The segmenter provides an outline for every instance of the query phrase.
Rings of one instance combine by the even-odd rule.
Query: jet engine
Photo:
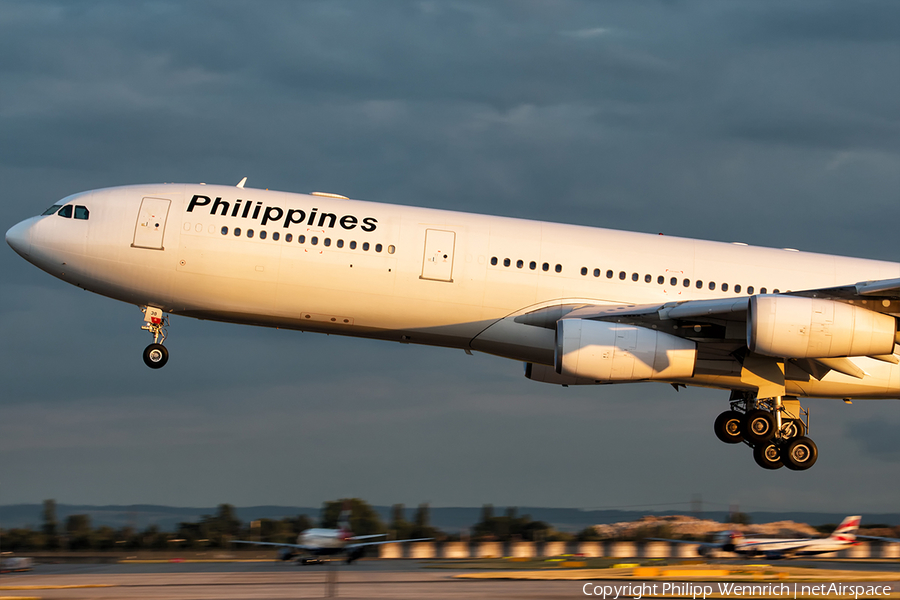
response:
[[[556,371],[561,375],[580,378],[588,378],[601,382],[617,382],[661,379],[688,378],[693,375],[697,354],[696,344],[692,341],[655,330],[637,326],[585,319],[562,319],[557,322],[556,349]]]
[[[885,355],[893,353],[897,328],[894,317],[880,313],[855,305],[823,299],[789,296],[760,295],[751,297],[747,321],[747,343],[751,352],[769,356],[785,358],[824,358],[858,356]]]

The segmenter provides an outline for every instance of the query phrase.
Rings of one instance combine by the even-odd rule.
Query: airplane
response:
[[[651,538],[656,541],[664,541],[697,545],[697,551],[700,556],[709,556],[716,550],[734,553],[743,556],[762,556],[769,559],[776,559],[815,555],[835,552],[856,544],[856,537],[869,537],[855,535],[861,521],[861,516],[851,516],[844,519],[828,538],[801,538],[797,539],[775,538],[745,538],[740,531],[725,531],[717,535],[715,542],[694,542],[682,540]]]
[[[144,349],[143,361],[154,370],[166,365],[168,315],[453,348],[491,354],[523,362],[528,380],[563,386],[653,381],[728,390],[730,407],[714,421],[714,434],[725,443],[750,445],[756,463],[766,469],[808,470],[818,459],[817,445],[808,437],[808,410],[801,407],[799,398],[900,399],[900,263],[606,229],[360,201],[329,193],[302,194],[245,188],[246,177],[236,186],[173,183],[114,187],[73,194],[6,231],[6,242],[22,257],[52,275],[75,286],[140,307],[153,342]]]
[[[365,541],[387,536],[384,534],[354,536],[350,527],[350,510],[345,508],[340,515],[339,528],[311,528],[299,533],[296,544],[235,540],[231,543],[236,543],[279,547],[278,558],[284,561],[294,560],[299,564],[320,564],[326,561],[326,557],[343,554],[348,565],[363,556],[367,547],[378,545],[425,541],[429,541],[433,538],[424,538],[397,540]]]

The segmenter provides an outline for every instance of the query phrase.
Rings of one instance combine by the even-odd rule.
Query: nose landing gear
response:
[[[168,325],[168,317],[163,315],[163,311],[158,308],[148,306],[143,308],[145,325],[140,329],[148,331],[153,335],[153,343],[147,346],[143,353],[143,360],[146,365],[151,368],[156,369],[162,368],[168,361],[168,350],[163,346],[166,336],[166,329]]]
[[[809,420],[809,411],[801,408],[795,398],[784,399],[780,397],[759,399],[752,394],[734,391],[730,400],[732,409],[719,415],[715,423],[715,433],[721,441],[733,444],[742,442],[752,447],[755,462],[764,469],[775,470],[783,466],[796,471],[807,470],[815,464],[818,454],[816,444],[806,436]]]

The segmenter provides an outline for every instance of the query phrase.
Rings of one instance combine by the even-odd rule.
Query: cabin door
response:
[[[167,217],[171,202],[167,199],[145,197],[142,201],[136,225],[132,247],[163,250],[163,240]]]
[[[426,229],[423,266],[420,278],[430,280],[452,282],[454,249],[455,245],[455,232],[435,229]]]

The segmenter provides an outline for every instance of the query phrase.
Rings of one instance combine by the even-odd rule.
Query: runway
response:
[[[459,579],[457,574],[484,573],[489,570],[442,568],[427,568],[436,561],[390,560],[366,560],[350,566],[336,564],[303,567],[277,562],[241,563],[86,564],[66,565],[38,565],[31,573],[0,575],[0,598],[13,597],[40,598],[44,600],[154,600],[158,599],[177,600],[263,600],[334,597],[354,599],[400,599],[425,598],[437,600],[465,598],[497,598],[548,599],[586,597],[584,590],[586,579],[567,581],[530,581],[479,579]],[[862,576],[866,570],[891,571],[894,579],[900,580],[900,563],[822,563],[815,565],[824,572],[829,565],[842,570],[855,570]],[[900,594],[900,582],[890,583],[893,598]],[[727,561],[729,565],[740,567],[741,561]],[[610,583],[614,580],[597,580],[602,583]],[[628,583],[638,583],[629,577]]]

